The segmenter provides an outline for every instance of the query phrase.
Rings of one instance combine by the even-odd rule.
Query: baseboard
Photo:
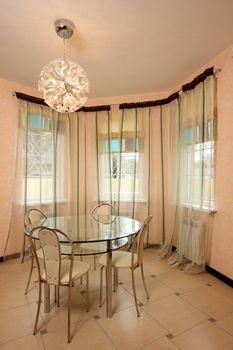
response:
[[[214,276],[215,277],[220,280],[224,283],[233,288],[233,280],[230,278],[224,275],[211,267],[207,265],[205,265],[206,271],[207,272]],[[176,249],[176,247],[174,246],[172,246],[172,251],[175,251]]]
[[[19,251],[18,253],[10,254],[11,255],[1,256],[0,259],[0,263],[4,263],[2,262],[6,261],[14,259],[20,258],[21,254]],[[25,250],[25,258],[29,253],[28,249],[26,252]]]
[[[230,278],[224,275],[211,267],[207,265],[206,266],[206,272],[210,273],[212,275],[220,280],[229,286],[233,288],[233,280]]]

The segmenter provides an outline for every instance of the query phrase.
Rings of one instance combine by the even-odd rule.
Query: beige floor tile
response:
[[[28,335],[32,335],[33,329],[36,313],[36,303],[31,303],[33,304],[29,304],[8,310],[3,311],[5,312],[0,312],[0,344],[6,343],[21,337]],[[40,324],[42,324],[42,320],[40,317]]]
[[[67,288],[61,288],[61,306],[59,310],[54,307],[53,294],[53,287],[51,291],[51,312],[45,316],[46,322],[40,317],[40,330],[47,332],[43,335],[43,340],[46,346],[46,350],[73,349],[79,348],[87,350],[91,349],[108,350],[116,349],[171,350],[183,349],[188,350],[220,350],[232,350],[233,320],[233,290],[210,274],[188,275],[178,269],[171,269],[165,260],[161,260],[154,248],[144,249],[144,266],[146,281],[150,296],[150,301],[146,300],[145,294],[141,278],[140,270],[136,271],[136,285],[138,298],[144,305],[141,309],[141,317],[137,318],[132,292],[131,277],[130,271],[121,269],[119,273],[119,280],[123,282],[113,295],[113,319],[106,318],[106,307],[105,302],[102,308],[98,307],[99,297],[99,265],[94,272],[92,255],[84,259],[91,264],[90,277],[90,297],[91,311],[86,314],[85,305],[85,296],[82,292],[85,287],[85,280],[82,286],[77,282],[73,290],[71,323],[74,336],[71,344],[66,344],[67,328]],[[0,348],[4,350],[18,349],[31,350],[40,350],[44,349],[40,334],[32,336],[36,312],[36,305],[38,284],[31,283],[28,295],[24,296],[24,290],[28,276],[29,268],[29,260],[22,264],[16,259],[0,264]],[[164,336],[169,333],[180,334],[174,338],[170,339]],[[210,317],[218,320],[215,324],[205,320]],[[32,280],[36,280],[36,274],[34,269]],[[174,292],[181,293],[180,297],[174,296]],[[95,320],[93,316],[98,314],[100,319]],[[203,337],[203,342],[197,338]],[[44,316],[42,303],[42,316]],[[156,275],[155,279],[150,275]],[[211,287],[205,286],[210,283]]]
[[[206,284],[205,278],[207,278],[206,275],[202,278],[200,275],[188,274],[183,271],[179,270],[174,270],[174,271],[160,275],[157,278],[168,286],[173,289],[177,292],[182,293],[192,290]]]
[[[97,321],[101,327],[111,340],[118,350],[119,349],[136,350],[153,341],[167,334],[169,332],[161,326],[157,321],[153,320],[150,316],[143,312],[141,312],[141,317],[136,317],[135,307],[130,307],[113,315],[111,319],[106,318],[102,318]]]
[[[216,322],[216,325],[220,327],[225,330],[233,336],[233,313],[231,313],[220,320]]]
[[[158,257],[158,250],[156,248],[152,247],[148,247],[144,249],[143,253],[143,257],[144,261],[147,261],[155,259]]]
[[[157,279],[149,276],[144,278],[146,279],[145,280],[149,295],[150,298],[149,301],[147,300],[144,287],[141,279],[137,279],[135,283],[136,285],[136,291],[138,300],[139,300],[144,304],[161,298],[170,295],[174,293],[174,292],[175,291],[168,287]],[[122,288],[126,289],[128,291],[133,295],[132,283],[131,282],[127,282],[122,285]]]
[[[172,295],[161,299],[155,302],[152,302],[144,306],[144,310],[155,318],[167,329],[174,335],[179,334],[203,321],[208,317],[202,313],[198,310],[180,298],[174,295]]]
[[[154,258],[156,259],[146,260],[145,259],[144,266],[145,270],[150,274],[159,275],[170,272],[175,271],[175,269],[168,265],[167,262],[161,259],[158,256]]]
[[[98,325],[94,318],[90,319],[83,320],[72,325],[71,330],[72,338],[71,343],[67,344],[67,328],[65,327],[59,329],[55,331],[44,334],[42,336],[46,349],[47,350],[66,350],[64,349],[73,350],[78,350],[76,349],[85,350],[116,350],[109,339]]]
[[[113,314],[119,311],[129,307],[133,305],[135,305],[133,296],[127,291],[120,286],[118,286],[118,287],[112,296],[112,306]],[[101,317],[105,317],[106,315],[106,294],[105,289],[104,287],[103,292],[102,306],[100,309],[99,304],[99,291],[95,291],[90,293],[90,298],[91,304],[96,313],[100,315]]]
[[[6,310],[10,308],[12,308],[30,303],[31,303],[37,300],[37,293],[33,283],[31,285],[32,287],[26,296],[24,293],[25,289],[25,284],[20,284],[16,286],[9,286],[4,288],[0,288],[0,301],[1,299],[0,306],[0,311]],[[16,293],[16,289],[17,287],[17,291]]]
[[[119,281],[124,283],[129,282],[132,280],[131,273],[130,269],[126,268],[122,268],[118,270]],[[135,271],[135,280],[140,279],[141,279],[141,275],[140,268],[137,268]],[[147,276],[151,275],[151,274],[144,266],[144,275]]]
[[[223,295],[218,292],[212,287],[204,286],[182,295],[182,298],[190,303],[196,307],[203,312],[207,313],[211,318],[218,319],[223,317],[233,311],[233,299],[227,297]]]
[[[29,265],[27,265],[28,268],[25,268],[24,264],[17,264],[19,265],[15,265],[15,269],[13,268],[9,270],[9,269],[0,268],[0,289],[3,288],[13,286],[17,286],[17,285],[25,283],[25,287],[28,279],[29,270]],[[3,265],[5,264],[4,262]]]
[[[179,350],[179,348],[170,340],[166,337],[164,337],[142,348],[142,350]]]
[[[206,272],[204,272],[194,275],[194,279],[195,278],[204,284],[210,284],[212,285],[218,282],[219,280],[217,278],[210,274]]]
[[[39,334],[35,336],[32,335],[23,337],[22,337],[14,341],[1,345],[1,350],[44,350],[44,348],[42,340],[40,335]]]
[[[217,279],[215,279],[214,283],[211,283],[213,289],[220,293],[221,293],[221,294],[233,299],[233,288],[229,286]]]
[[[43,305],[42,308],[42,313],[44,320],[44,324],[45,324],[44,328],[49,332],[56,329],[60,328],[66,325],[67,323],[67,288],[64,287],[64,290],[61,291],[61,296],[60,301],[61,303],[59,309],[55,304],[51,304],[51,308],[50,312],[45,314],[43,311]],[[86,312],[86,308],[85,295],[81,294],[79,289],[76,290],[76,287],[73,287],[72,293],[71,308],[71,323],[74,323],[83,319],[87,319],[93,317],[93,311]]]
[[[212,322],[207,321],[191,329],[183,334],[178,336],[173,339],[173,341],[180,349],[185,350],[233,350],[233,337],[228,334],[216,326]]]

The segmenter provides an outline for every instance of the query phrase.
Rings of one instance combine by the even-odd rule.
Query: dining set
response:
[[[62,285],[68,287],[68,331],[67,342],[71,341],[70,319],[71,311],[71,291],[76,281],[80,280],[81,284],[85,279],[86,311],[90,310],[89,289],[89,278],[90,264],[86,261],[85,256],[94,255],[94,268],[96,268],[96,258],[100,267],[100,289],[99,306],[102,307],[103,283],[103,273],[105,269],[106,281],[106,317],[110,318],[114,315],[112,306],[113,298],[113,292],[118,282],[118,269],[124,268],[131,270],[133,293],[137,316],[140,316],[139,308],[136,293],[134,271],[139,267],[147,299],[149,299],[149,294],[146,286],[143,269],[143,255],[145,236],[149,229],[149,224],[152,218],[151,214],[142,222],[131,218],[116,215],[113,206],[107,203],[101,203],[92,210],[90,215],[56,216],[47,217],[41,210],[32,208],[25,214],[25,236],[29,237],[30,247],[30,269],[25,294],[27,294],[31,280],[33,268],[36,264],[38,280],[38,303],[33,334],[38,332],[38,324],[42,301],[42,285],[44,289],[44,312],[48,313],[50,309],[50,286],[54,286],[54,299],[58,307],[60,302],[59,290]]]

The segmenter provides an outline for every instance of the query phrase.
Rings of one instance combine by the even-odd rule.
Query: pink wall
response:
[[[216,270],[233,279],[233,59],[231,53],[231,47],[218,56],[211,62],[216,67],[222,68],[222,72],[219,74],[218,83],[218,90],[217,94],[218,102],[218,136],[216,158],[216,206],[217,212],[214,216],[211,250],[209,265]]]
[[[210,239],[208,264],[215,269],[225,275],[233,279],[233,59],[231,56],[231,47],[223,52],[191,76],[187,78],[186,82],[190,81],[194,77],[206,68],[212,65],[223,69],[218,78],[218,136],[216,158],[216,204],[217,212],[213,217],[213,231]],[[13,167],[15,154],[16,142],[17,114],[17,98],[11,95],[13,91],[18,91],[33,95],[38,95],[38,91],[9,81],[0,80],[0,177],[2,181],[0,183],[0,255],[2,257],[6,239],[10,220],[14,173]],[[88,101],[88,105],[111,104],[117,104],[123,102],[141,101],[162,98],[168,96],[170,92],[164,92],[162,93],[154,93],[142,95],[121,96]],[[7,251],[10,252],[10,246]]]

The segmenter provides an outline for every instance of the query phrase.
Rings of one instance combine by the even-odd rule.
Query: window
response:
[[[54,197],[54,179],[55,175],[54,162],[55,156],[53,142],[53,134],[51,128],[51,122],[50,118],[36,115],[29,115],[28,128],[24,133],[23,146],[24,151],[23,156],[23,192],[26,188],[26,199],[28,203],[34,203],[32,204],[51,202]],[[63,191],[61,186],[56,186],[59,192],[57,194],[57,199],[61,199],[63,196]],[[62,156],[58,159],[60,160],[57,170],[60,169],[60,174],[62,174],[61,168],[62,164]]]
[[[192,135],[190,130],[191,128],[186,129],[186,144],[185,149],[186,161],[186,175],[187,185],[184,199],[185,203],[191,205],[206,209],[210,208],[214,209],[214,145],[214,141],[198,142],[200,139],[200,134],[198,126],[196,132],[196,137],[197,143],[191,145],[191,137]]]
[[[137,199],[142,198],[142,194],[140,192],[141,176],[139,176],[140,163],[142,162],[143,154],[139,152],[139,145],[142,141],[140,139],[126,138],[121,139],[105,140],[99,143],[99,153],[98,157],[99,165],[99,171],[101,180],[99,181],[100,185],[100,196],[101,200],[106,200],[110,198],[117,199],[120,191],[120,200],[132,200],[133,196]]]

